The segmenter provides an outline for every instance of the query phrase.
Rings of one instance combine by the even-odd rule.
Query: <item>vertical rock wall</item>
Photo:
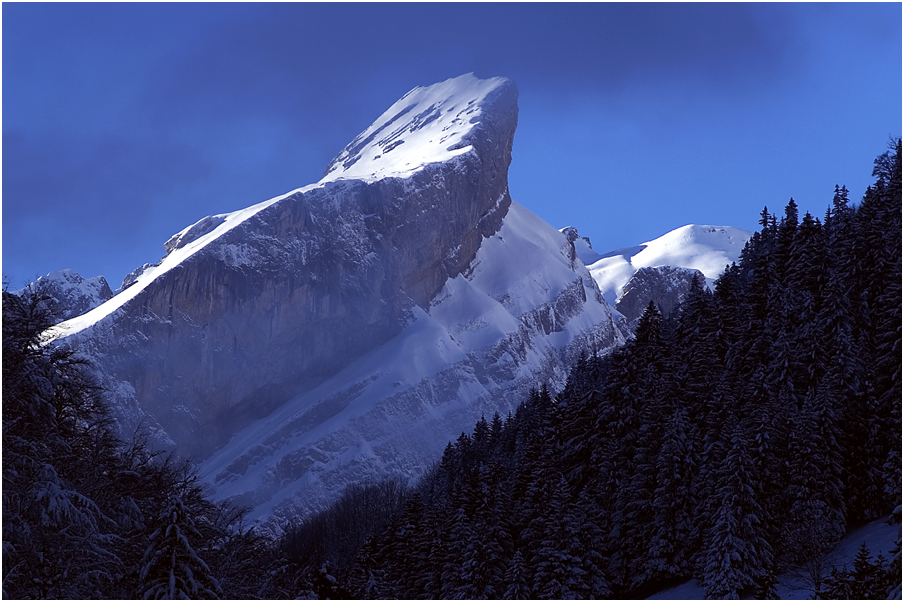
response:
[[[153,281],[140,294],[90,332],[73,337],[73,343],[91,350],[111,379],[131,385],[137,405],[157,421],[183,453],[203,459],[240,428],[272,411],[293,395],[324,380],[358,356],[397,335],[409,319],[413,306],[426,306],[448,279],[466,269],[484,238],[496,232],[510,205],[507,176],[517,118],[517,89],[508,81],[487,100],[480,119],[465,141],[474,148],[444,163],[430,164],[407,179],[388,178],[368,184],[358,180],[338,181],[287,197],[254,215]]]

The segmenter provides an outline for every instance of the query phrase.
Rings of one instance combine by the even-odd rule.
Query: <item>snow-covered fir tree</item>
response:
[[[222,593],[219,583],[212,575],[207,563],[200,557],[191,544],[190,538],[201,537],[193,518],[179,495],[175,495],[157,520],[158,528],[150,535],[150,542],[144,556],[142,569],[139,575],[140,584],[139,591],[143,599],[174,599],[218,598]]]

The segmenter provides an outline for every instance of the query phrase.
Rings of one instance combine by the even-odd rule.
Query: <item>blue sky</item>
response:
[[[902,129],[902,11],[900,3],[804,4],[192,4],[137,4],[3,3],[2,8],[3,127],[2,272],[13,287],[53,270],[71,267],[87,277],[103,274],[115,289],[133,268],[160,258],[167,238],[203,216],[237,210],[318,180],[327,164],[345,145],[409,89],[473,71],[478,77],[508,76],[518,83],[520,114],[510,173],[511,196],[556,227],[575,225],[600,252],[637,244],[689,223],[728,225],[754,230],[763,205],[779,216],[789,198],[821,218],[837,184],[846,184],[857,200],[871,181],[872,161]]]

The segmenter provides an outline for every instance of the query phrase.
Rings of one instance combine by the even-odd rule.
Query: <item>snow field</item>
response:
[[[622,293],[622,288],[639,268],[646,267],[669,266],[696,269],[705,274],[707,286],[712,288],[715,281],[729,264],[736,262],[747,241],[753,233],[736,227],[704,225],[686,225],[655,239],[633,247],[612,251],[594,259],[593,255],[585,253],[593,262],[587,265],[591,274],[597,282],[607,302],[612,306]]]
[[[471,147],[463,144],[464,138],[481,118],[481,103],[488,94],[504,82],[505,78],[478,79],[472,74],[467,74],[427,87],[416,87],[395,103],[368,128],[352,141],[329,166],[322,182],[344,179],[354,179],[372,182],[388,177],[408,177],[428,164],[448,161],[456,156],[470,151]]]

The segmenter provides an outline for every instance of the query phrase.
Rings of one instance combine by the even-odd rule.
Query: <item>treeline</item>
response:
[[[406,499],[402,512],[366,540],[352,562],[326,539],[311,561],[320,573],[307,581],[317,595],[345,594],[363,598],[532,598],[639,597],[694,577],[704,585],[708,598],[775,597],[776,575],[788,568],[807,561],[817,596],[881,594],[900,578],[900,569],[860,559],[854,572],[838,572],[824,585],[825,554],[851,527],[891,512],[901,501],[901,143],[875,161],[875,181],[857,206],[850,205],[846,188],[838,188],[823,221],[807,214],[800,218],[792,200],[779,220],[764,209],[760,231],[749,241],[737,265],[729,266],[712,293],[695,280],[681,308],[664,317],[651,304],[639,323],[634,339],[610,356],[585,358],[574,368],[563,391],[554,397],[545,389],[534,393],[513,415],[480,421],[470,435],[463,433]],[[289,532],[287,543],[302,533],[316,540],[310,522],[327,520],[331,510]],[[355,537],[363,541],[370,531],[358,528]],[[318,583],[333,589],[318,593]]]
[[[41,345],[41,334],[56,321],[49,311],[48,297],[38,288],[21,296],[2,292],[3,339],[2,376],[2,534],[3,540],[2,597],[16,599],[249,598],[284,598],[290,594],[279,585],[286,566],[269,542],[257,537],[242,524],[243,512],[226,504],[214,504],[203,496],[201,484],[190,463],[149,451],[140,433],[128,444],[115,438],[101,392],[93,385],[90,366],[65,348]]]

